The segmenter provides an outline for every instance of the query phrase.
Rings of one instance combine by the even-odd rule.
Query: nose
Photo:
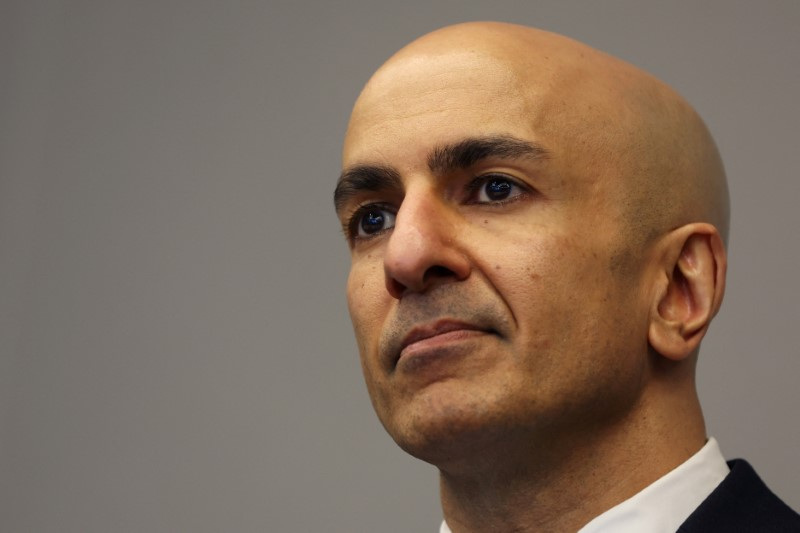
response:
[[[457,215],[449,210],[446,204],[428,191],[419,191],[413,194],[407,193],[396,216],[395,225],[389,237],[384,257],[384,266],[386,287],[391,296],[398,299],[409,292],[423,293],[437,284],[467,279],[471,271],[470,262],[459,246]]]

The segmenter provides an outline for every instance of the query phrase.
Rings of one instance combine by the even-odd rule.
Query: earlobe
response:
[[[702,222],[679,227],[667,236],[663,257],[663,285],[654,302],[649,329],[649,340],[652,347],[663,356],[673,360],[683,360],[697,349],[712,319],[720,307],[724,292],[727,259],[721,237],[714,226]]]

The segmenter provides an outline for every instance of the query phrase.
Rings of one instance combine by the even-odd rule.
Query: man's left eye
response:
[[[492,175],[477,180],[471,186],[475,191],[475,203],[490,203],[501,202],[512,199],[522,194],[524,191],[519,185],[509,178],[497,175]]]

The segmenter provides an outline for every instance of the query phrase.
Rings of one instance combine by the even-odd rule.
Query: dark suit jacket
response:
[[[729,461],[730,472],[720,484],[678,529],[678,533],[739,532],[775,533],[800,532],[800,516],[771,492],[748,463],[741,459]]]

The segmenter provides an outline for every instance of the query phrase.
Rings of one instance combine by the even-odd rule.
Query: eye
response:
[[[350,233],[355,237],[370,237],[383,231],[390,229],[394,226],[396,214],[385,206],[377,204],[371,204],[360,208],[352,215],[350,226]]]
[[[500,203],[512,200],[524,194],[525,190],[512,179],[503,175],[493,174],[492,175],[482,176],[478,178],[470,184],[469,188],[473,190],[474,202],[479,204]]]

